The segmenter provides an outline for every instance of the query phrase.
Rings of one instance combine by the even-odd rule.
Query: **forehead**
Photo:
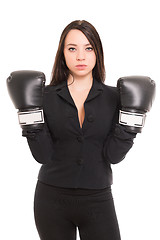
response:
[[[76,29],[71,29],[73,30],[70,30],[66,37],[65,42],[65,44],[70,44],[72,43],[77,45],[82,44],[88,44],[89,42],[89,41],[85,35],[81,31]]]

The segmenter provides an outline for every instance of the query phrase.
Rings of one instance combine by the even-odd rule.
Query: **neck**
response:
[[[69,86],[71,88],[78,91],[90,89],[92,85],[93,81],[93,79],[92,75],[82,76],[73,76],[70,74],[68,79],[67,82],[67,83]],[[70,84],[72,85],[69,85]]]

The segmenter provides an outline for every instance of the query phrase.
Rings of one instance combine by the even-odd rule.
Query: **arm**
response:
[[[136,137],[136,133],[132,133],[126,132],[125,127],[121,125],[118,123],[119,115],[119,108],[117,108],[115,115],[113,119],[112,128],[110,133],[104,143],[103,149],[103,153],[105,160],[106,160],[113,164],[116,164],[122,161],[125,157],[128,151],[130,150],[134,143],[134,138]]]
[[[7,85],[8,91],[16,109],[18,110],[19,123],[22,129],[22,136],[26,136],[32,154],[36,161],[43,164],[47,163],[52,159],[53,149],[52,138],[48,129],[47,124],[44,120],[43,105],[43,99],[45,84],[45,77],[44,73],[36,71],[23,70],[21,71],[16,71],[11,73],[7,80]]]
[[[46,122],[46,120],[43,127],[43,129],[35,131],[27,131],[23,130],[22,132],[22,136],[26,137],[32,155],[36,161],[42,164],[46,164],[50,162],[51,161],[54,154],[53,139],[54,141],[53,137],[52,137]]]
[[[119,102],[117,111],[113,120],[113,125],[111,133],[108,137],[104,145],[104,149],[103,150],[104,156],[109,162],[114,164],[122,161],[127,153],[133,145],[135,137],[137,133],[141,133],[144,126],[146,116],[146,112],[150,110],[155,97],[155,82],[148,77],[142,76],[130,76],[128,77],[124,77],[119,79],[117,83],[118,96]]]

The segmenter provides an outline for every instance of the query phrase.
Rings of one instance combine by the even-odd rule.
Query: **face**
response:
[[[67,67],[68,67],[72,75],[77,76],[85,76],[93,73],[92,72],[92,71],[96,63],[96,56],[92,46],[86,37],[80,30],[74,29],[67,34],[65,41],[64,48],[64,55]]]

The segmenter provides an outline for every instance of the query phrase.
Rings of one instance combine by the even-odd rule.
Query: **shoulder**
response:
[[[117,87],[107,85],[103,83],[102,83],[104,90],[112,94],[117,95],[118,94]]]
[[[61,82],[55,85],[46,85],[45,88],[44,93],[47,94],[55,92],[58,90],[63,89],[61,88],[66,87],[66,81],[62,81],[64,82]]]
[[[55,85],[46,85],[44,89],[44,94],[43,95],[44,99],[48,99],[53,98],[57,96],[56,91],[57,93],[57,86]]]
[[[51,102],[55,100],[56,96],[56,91],[55,86],[51,85],[46,85],[44,89],[43,96],[43,103],[44,107],[46,104],[47,106],[50,105]]]
[[[47,94],[51,92],[55,91],[55,86],[51,85],[46,85],[44,89],[44,94]]]
[[[115,100],[115,101],[119,102],[119,95],[117,87],[107,85],[104,83],[102,83],[104,94],[110,98]]]
[[[120,99],[118,89],[117,87],[108,85],[104,83],[102,83],[103,89],[103,96],[106,102],[107,100],[108,102],[108,103],[113,105],[118,107],[116,108],[119,109],[120,105]]]

